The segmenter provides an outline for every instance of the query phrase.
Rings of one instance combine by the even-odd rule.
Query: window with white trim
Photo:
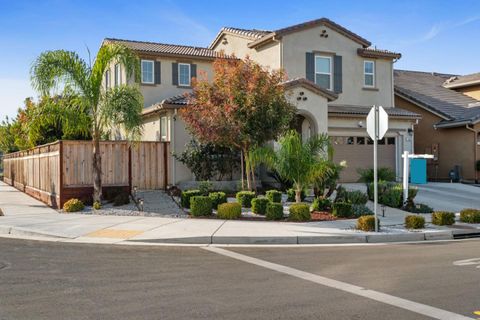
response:
[[[160,119],[160,140],[163,141],[169,141],[169,135],[170,119],[166,116],[162,116]]]
[[[315,58],[315,83],[321,87],[325,89],[331,90],[333,86],[332,81],[332,57],[327,56],[323,56],[317,55]]]
[[[114,70],[115,82],[115,87],[116,87],[120,86],[122,82],[121,69],[121,65],[119,64],[115,64]]]
[[[106,70],[105,75],[105,89],[108,90],[110,88],[111,84],[111,74],[110,70]]]
[[[374,61],[370,61],[366,60],[365,62],[364,60],[364,86],[367,87],[374,87],[375,85],[375,65]]]
[[[190,64],[183,63],[179,63],[178,66],[178,82],[179,86],[190,86],[191,76],[191,68]]]
[[[154,82],[154,61],[150,60],[141,60],[141,82],[145,84],[153,84]]]

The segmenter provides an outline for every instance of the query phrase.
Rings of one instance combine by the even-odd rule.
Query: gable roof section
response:
[[[467,75],[461,76],[454,76],[448,79],[444,82],[444,87],[452,89],[455,88],[459,88],[466,87],[474,85],[480,85],[480,71],[479,73],[475,73]]]
[[[369,58],[378,58],[395,59],[399,59],[401,58],[401,54],[387,50],[383,50],[374,48],[358,48],[357,50],[357,54],[362,57]]]
[[[338,99],[338,95],[332,91],[325,89],[310,81],[304,78],[293,78],[295,79],[290,79],[284,82],[283,83],[284,87],[287,89],[293,88],[299,86],[306,88],[319,95],[326,98],[328,101],[332,101]]]
[[[208,49],[213,49],[225,34],[229,34],[237,36],[253,41],[262,37],[272,32],[270,31],[264,30],[250,29],[246,29],[231,27],[223,27],[218,33],[217,35],[209,46]]]
[[[208,48],[191,46],[167,44],[152,42],[127,40],[121,39],[107,38],[103,40],[103,44],[110,43],[114,43],[124,45],[132,50],[139,52],[150,54],[155,54],[169,56],[180,56],[187,57],[208,59],[212,60],[216,58],[230,58],[230,57],[220,52],[215,51]]]
[[[362,116],[367,116],[370,111],[372,107],[370,106],[345,105],[328,105],[328,111],[329,115],[339,115]],[[397,118],[403,118],[420,119],[422,115],[403,109],[394,107],[392,108],[384,108],[384,109],[390,117]]]
[[[322,25],[328,27],[333,30],[360,44],[365,48],[370,46],[371,42],[340,25],[327,18],[321,18],[294,25],[273,31],[256,40],[248,44],[249,48],[254,48],[260,45],[270,41],[276,38],[280,38],[285,35],[301,31]]]
[[[432,73],[415,71],[395,70],[394,74],[395,94],[410,101],[423,108],[439,116],[443,119],[440,123],[461,123],[465,121],[469,122],[476,121],[480,116],[480,101],[450,89],[443,87],[444,81],[454,75],[448,74]]]

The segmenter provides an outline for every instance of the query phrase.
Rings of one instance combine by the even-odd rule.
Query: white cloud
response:
[[[30,81],[25,79],[5,78],[0,78],[0,120],[4,120],[5,116],[14,117],[18,109],[23,106],[24,98],[31,97],[35,97],[36,95],[33,89],[31,88]]]

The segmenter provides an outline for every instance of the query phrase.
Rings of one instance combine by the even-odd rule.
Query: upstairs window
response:
[[[364,86],[367,87],[374,87],[375,85],[375,66],[374,61],[364,61]]]
[[[315,83],[321,87],[325,89],[332,90],[332,58],[327,56],[315,56]]]
[[[105,89],[107,90],[109,89],[111,85],[110,74],[111,73],[110,70],[107,70],[105,73]]]
[[[191,72],[190,68],[191,68],[190,64],[180,63],[178,65],[178,82],[179,86],[190,86],[191,76]]]
[[[145,84],[154,84],[154,61],[150,60],[142,60],[141,63],[141,82]]]
[[[120,86],[122,82],[121,71],[121,66],[120,64],[116,64],[114,69],[115,83],[115,87],[116,87]]]

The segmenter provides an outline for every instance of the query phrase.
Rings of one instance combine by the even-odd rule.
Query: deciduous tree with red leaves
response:
[[[272,71],[256,63],[247,57],[245,60],[235,59],[217,59],[213,64],[213,78],[210,82],[206,74],[202,72],[199,78],[193,80],[193,91],[189,96],[189,105],[181,111],[181,115],[190,133],[202,142],[209,142],[224,146],[238,148],[242,153],[242,159],[245,164],[245,170],[242,162],[242,188],[244,188],[244,178],[246,177],[248,189],[252,190],[253,167],[251,166],[249,154],[252,150],[268,141],[276,139],[287,130],[296,112],[296,107],[288,101],[283,83],[286,79],[285,74],[282,70]]]

